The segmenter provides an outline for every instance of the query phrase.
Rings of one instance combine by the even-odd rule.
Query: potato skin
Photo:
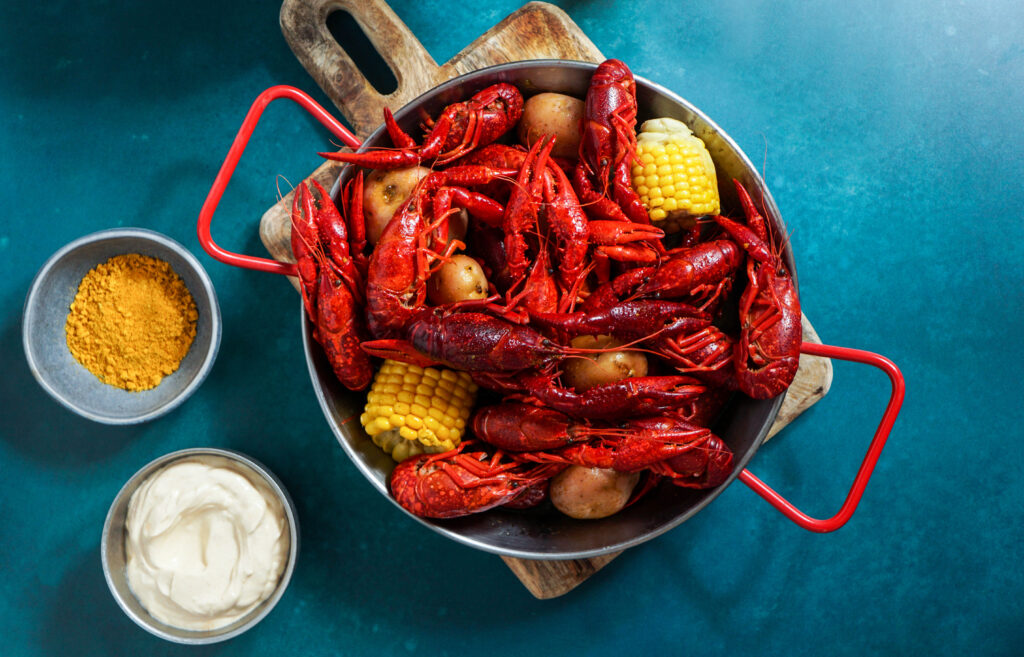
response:
[[[640,473],[624,473],[609,469],[593,468],[572,465],[552,479],[549,494],[552,504],[562,513],[576,519],[598,519],[610,516],[620,511],[627,503],[640,477]]]
[[[580,358],[567,359],[563,366],[563,376],[566,384],[582,392],[599,385],[615,382],[626,378],[646,376],[648,372],[648,362],[644,354],[636,351],[613,351]],[[623,343],[608,336],[581,336],[570,341],[573,347],[594,349],[619,346]]]
[[[427,285],[427,292],[428,298],[434,305],[443,305],[470,299],[481,299],[486,298],[489,288],[487,278],[479,264],[472,258],[463,254],[452,255],[450,260],[442,265],[429,279]]]
[[[544,92],[531,97],[525,103],[522,117],[518,127],[518,136],[521,144],[530,147],[534,141],[548,134],[555,134],[556,140],[552,152],[554,156],[570,158],[578,157],[580,138],[580,127],[584,114],[585,102],[577,98],[557,93]]]
[[[418,166],[392,170],[371,170],[365,178],[363,193],[363,201],[366,224],[367,241],[373,246],[377,243],[385,227],[399,207],[406,201],[418,182],[431,172],[429,168]]]

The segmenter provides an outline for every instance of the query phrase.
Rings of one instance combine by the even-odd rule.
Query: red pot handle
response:
[[[845,501],[837,514],[827,519],[812,518],[798,509],[748,470],[744,468],[738,478],[800,527],[817,532],[831,532],[843,526],[850,518],[858,505],[902,405],[905,393],[905,384],[903,376],[895,364],[883,356],[862,350],[804,342],[801,346],[802,353],[851,361],[872,365],[884,371],[890,378],[892,385],[892,393],[880,423]]]
[[[214,212],[249,140],[264,110],[274,99],[287,98],[300,105],[346,145],[354,149],[361,145],[361,141],[306,93],[294,87],[279,85],[267,89],[256,98],[249,110],[216,177],[199,215],[197,230],[200,244],[212,257],[227,264],[245,268],[287,275],[296,275],[296,268],[294,264],[280,262],[266,258],[243,255],[227,251],[215,243],[211,235],[210,225]]]

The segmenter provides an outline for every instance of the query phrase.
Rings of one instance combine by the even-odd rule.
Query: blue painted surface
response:
[[[835,535],[813,535],[795,527],[740,484],[730,487],[711,507],[667,535],[627,552],[573,593],[552,601],[534,600],[498,558],[447,541],[403,517],[365,483],[330,435],[314,398],[301,354],[297,296],[284,279],[221,266],[200,250],[194,228],[197,212],[248,104],[266,86],[287,82],[327,100],[291,54],[279,31],[277,2],[215,3],[185,0],[175,3],[5,3],[0,9],[0,239],[2,330],[0,453],[0,651],[7,655],[108,654],[562,654],[1011,655],[1024,648],[1022,548],[1021,356],[1024,177],[1024,13],[1019,2],[881,2],[561,3],[601,50],[686,97],[718,122],[759,163],[792,232],[804,308],[825,342],[884,352],[902,367],[909,389],[904,409],[856,516]],[[113,226],[144,226],[178,239],[200,257],[218,288],[224,319],[223,347],[211,375],[196,395],[171,415],[141,427],[107,428],[73,416],[46,396],[29,374],[21,348],[20,312],[32,275],[51,253],[78,236]],[[159,641],[136,627],[118,610],[103,581],[97,545],[106,510],[121,484],[143,463],[175,449],[203,445],[240,449],[269,465],[290,488],[301,517],[302,550],[291,587],[273,613],[252,632],[221,645],[191,650]],[[886,380],[875,371],[838,362],[830,394],[757,454],[752,469],[813,515],[832,515],[845,494],[885,401]],[[327,137],[294,107],[274,104],[267,113],[215,218],[214,235],[228,248],[261,254],[257,219],[275,199],[278,175],[296,181],[315,167]],[[392,7],[441,63],[519,5],[395,2]]]

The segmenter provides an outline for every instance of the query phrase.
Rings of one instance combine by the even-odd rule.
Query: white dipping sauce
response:
[[[210,630],[223,627],[241,618],[273,593],[288,559],[290,544],[287,522],[281,503],[270,487],[246,467],[223,457],[204,456],[179,459],[150,476],[131,497],[126,518],[126,569],[129,586],[144,608],[159,621],[187,630]]]

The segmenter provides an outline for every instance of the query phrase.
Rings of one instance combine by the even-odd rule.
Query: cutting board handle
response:
[[[280,14],[281,27],[290,47],[303,65],[338,108],[360,138],[364,138],[381,123],[383,108],[402,106],[421,92],[434,86],[439,67],[412,32],[383,0],[284,0]],[[396,78],[397,88],[390,94],[380,94],[342,45],[333,36],[327,26],[328,16],[337,11],[344,11],[352,16]]]

